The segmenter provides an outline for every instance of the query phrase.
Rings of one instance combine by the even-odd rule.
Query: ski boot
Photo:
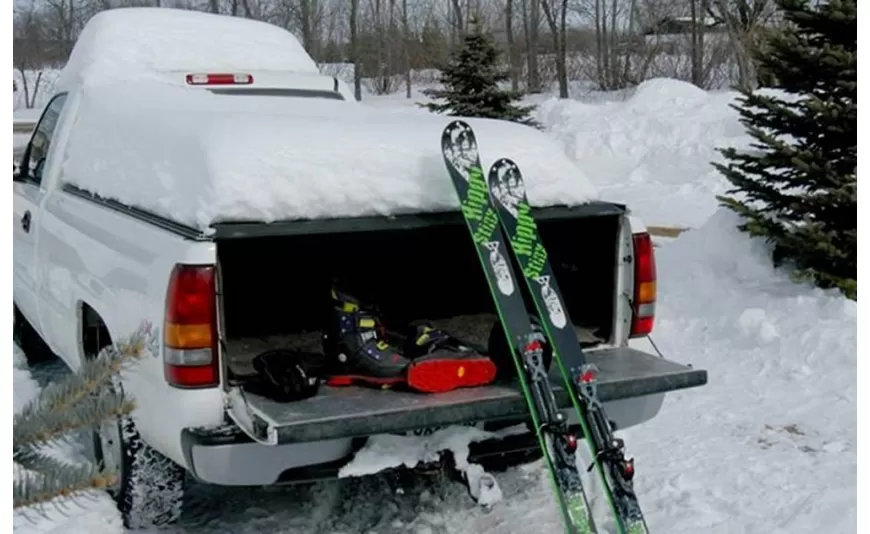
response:
[[[462,388],[483,386],[494,381],[497,370],[493,361],[442,330],[436,329],[427,323],[418,323],[412,325],[404,347],[404,355],[411,360],[407,370],[407,384],[415,390],[433,393],[442,392]]]
[[[323,346],[329,367],[327,383],[332,386],[347,386],[356,383],[386,388],[405,382],[405,371],[410,361],[402,355],[398,349],[386,341],[383,328],[374,310],[363,308],[357,300],[333,288],[331,293],[332,305],[328,324],[323,333]]]

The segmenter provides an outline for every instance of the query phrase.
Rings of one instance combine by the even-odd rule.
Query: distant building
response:
[[[693,32],[693,24],[699,26],[704,35],[705,43],[710,44],[717,43],[724,39],[726,34],[724,25],[711,17],[706,17],[693,23],[692,17],[666,17],[656,21],[645,28],[642,32],[645,44],[649,46],[657,46],[666,48],[665,52],[676,54],[687,51],[691,44],[691,36]]]

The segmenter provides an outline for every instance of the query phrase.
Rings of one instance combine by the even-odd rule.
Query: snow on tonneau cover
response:
[[[450,118],[426,112],[391,114],[346,99],[259,95],[185,85],[186,73],[233,72],[254,78],[245,88],[272,87],[284,75],[317,76],[317,67],[291,34],[274,26],[236,18],[207,16],[209,25],[202,24],[204,14],[162,9],[119,10],[98,14],[83,32],[57,85],[63,90],[83,86],[78,118],[65,154],[64,181],[82,189],[204,231],[214,222],[311,219],[455,210],[459,206],[444,169],[439,142],[441,131]],[[484,166],[508,154],[525,170],[532,205],[579,205],[598,196],[578,167],[551,138],[534,128],[501,121],[468,119],[480,136]],[[333,78],[320,75],[332,91]],[[115,46],[124,36],[125,47]]]
[[[149,82],[138,82],[91,89],[85,93],[79,119],[68,146],[65,175],[81,188],[203,230],[214,222],[233,220],[273,221],[303,218],[346,217],[458,209],[458,202],[445,173],[438,138],[448,118],[428,115],[382,114],[375,110],[339,101],[214,94]],[[533,128],[489,120],[469,120],[480,136],[485,165],[509,153],[527,176],[532,205],[562,204],[575,205],[593,198],[596,193],[582,173],[552,141]]]

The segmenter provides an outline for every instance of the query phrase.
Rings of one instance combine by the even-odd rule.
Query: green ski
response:
[[[590,534],[596,531],[575,459],[577,440],[571,433],[555,399],[544,361],[540,333],[534,332],[519,282],[510,261],[506,244],[496,211],[489,194],[479,157],[476,138],[469,125],[461,121],[453,121],[443,130],[441,142],[444,160],[460,201],[460,207],[493,298],[494,304],[516,367],[521,389],[526,400],[534,427],[554,488],[558,504],[568,532],[572,534]]]
[[[587,362],[558,286],[526,195],[525,185],[519,168],[513,161],[503,158],[493,164],[488,174],[488,187],[502,227],[508,237],[511,251],[521,270],[548,342],[553,350],[553,358],[559,367],[585,436],[585,444],[594,463],[589,469],[595,471],[605,489],[606,497],[620,534],[647,534],[648,530],[633,487],[634,460],[625,458],[623,441],[615,436],[597,394],[597,369]]]

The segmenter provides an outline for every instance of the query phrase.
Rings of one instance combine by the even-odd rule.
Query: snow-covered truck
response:
[[[417,432],[453,425],[477,425],[485,430],[521,429],[471,443],[469,461],[485,465],[510,465],[536,458],[537,442],[523,426],[528,419],[524,400],[515,385],[500,383],[430,395],[361,387],[321,387],[314,397],[284,404],[244,389],[252,357],[263,349],[319,342],[319,303],[331,277],[350,274],[367,281],[379,301],[407,315],[449,321],[464,334],[485,344],[498,326],[440,154],[439,133],[450,118],[407,109],[374,109],[356,102],[344,83],[321,72],[292,35],[274,26],[248,20],[166,9],[130,8],[99,13],[86,26],[35,129],[14,178],[14,298],[17,333],[25,346],[46,345],[72,368],[148,320],[162,332],[159,350],[124,374],[121,386],[138,403],[134,415],[95,432],[95,457],[120,469],[120,482],[112,491],[129,526],[167,523],[177,518],[186,479],[222,485],[273,485],[335,476],[372,435]],[[625,206],[601,201],[580,169],[546,135],[534,129],[501,121],[467,119],[477,132],[484,165],[508,155],[522,167],[533,207],[570,313],[588,358],[600,367],[600,395],[617,430],[644,423],[656,416],[668,392],[706,384],[706,372],[630,347],[629,341],[652,332],[655,306],[655,259],[649,234]],[[569,407],[568,395],[553,381],[559,402]]]

